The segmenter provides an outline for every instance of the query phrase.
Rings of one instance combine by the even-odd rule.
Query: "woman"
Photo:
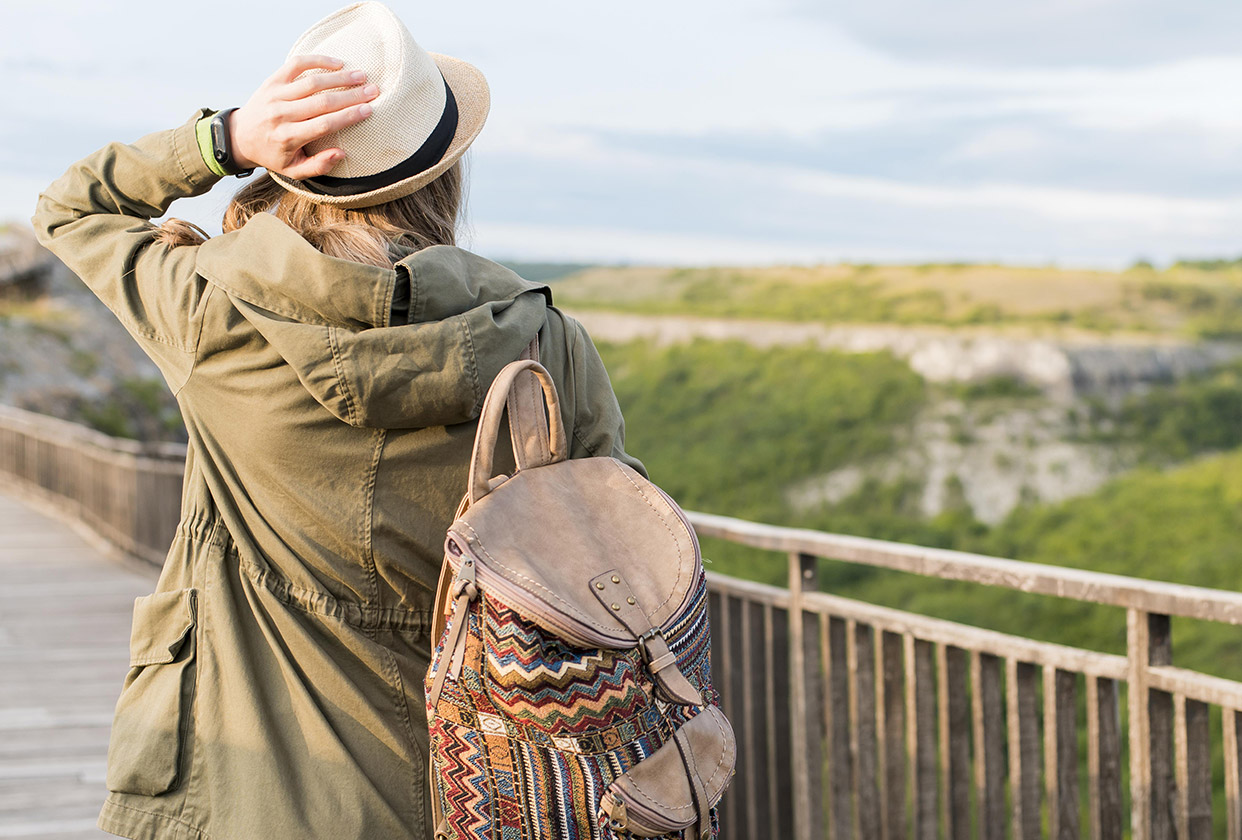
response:
[[[366,2],[331,15],[302,36],[289,59],[241,108],[220,118],[204,109],[179,128],[108,146],[74,165],[41,196],[33,222],[41,239],[107,303],[161,370],[180,403],[190,440],[180,523],[155,593],[136,602],[130,666],[113,727],[101,828],[130,838],[398,838],[430,835],[426,772],[428,740],[421,683],[429,662],[431,614],[445,531],[462,496],[480,402],[495,374],[537,338],[543,363],[556,379],[572,455],[624,457],[622,417],[597,352],[579,325],[550,306],[549,290],[453,245],[463,190],[459,159],[484,122],[488,90],[480,73],[465,62],[425,53],[387,8]],[[225,175],[256,167],[268,172],[236,195],[225,216],[223,235],[204,241],[186,223],[151,224],[176,198],[204,193]]]

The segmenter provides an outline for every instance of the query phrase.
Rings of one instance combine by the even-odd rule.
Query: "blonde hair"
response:
[[[271,212],[323,253],[330,256],[383,267],[392,267],[391,245],[403,245],[418,249],[438,244],[455,245],[457,228],[464,197],[462,163],[460,159],[437,178],[410,195],[371,207],[348,209],[317,203],[303,196],[287,191],[266,173],[245,186],[235,194],[224,215],[222,226],[224,234],[239,229],[256,213]],[[165,220],[155,240],[171,246],[202,244],[210,237],[196,225],[176,218]]]

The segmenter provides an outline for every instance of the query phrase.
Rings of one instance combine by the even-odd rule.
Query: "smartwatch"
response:
[[[228,120],[235,108],[229,108],[217,113],[210,121],[210,136],[213,156],[218,165],[223,169],[225,174],[234,175],[240,178],[248,176],[253,173],[254,168],[246,169],[240,169],[234,160],[230,143]]]

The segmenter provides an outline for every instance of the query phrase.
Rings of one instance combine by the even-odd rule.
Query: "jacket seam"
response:
[[[359,425],[357,415],[355,411],[353,399],[347,380],[344,375],[342,363],[339,352],[339,344],[337,340],[335,327],[327,327],[327,343],[333,359],[334,368],[340,385],[345,402],[350,424],[355,426]]]
[[[205,840],[210,840],[211,835],[200,827],[179,818],[156,811],[136,808],[122,804],[111,797],[105,803],[105,808],[112,808],[151,817],[156,819],[174,823],[191,831]]]
[[[477,355],[475,350],[473,337],[468,321],[464,315],[459,315],[458,320],[462,327],[466,342],[466,348],[464,352],[468,354],[466,362],[471,375],[475,398],[471,412],[471,416],[477,417],[482,410],[483,393],[477,370]]]
[[[118,315],[118,320],[130,331],[135,335],[185,353],[191,352],[188,348],[161,334],[140,325],[132,319]],[[123,285],[135,274],[133,265],[121,273],[121,281]],[[149,244],[143,247],[150,247]]]
[[[200,305],[198,328],[193,338],[191,353],[191,362],[190,367],[180,385],[171,391],[175,398],[186,386],[195,372],[200,358],[201,341],[206,319],[206,309],[216,288],[214,284],[206,283],[206,293]]]
[[[390,684],[393,690],[393,699],[411,750],[412,765],[420,760],[422,751],[415,739],[404,683],[396,658],[391,649],[381,645],[381,650],[392,673]],[[422,824],[427,822],[423,797],[418,795],[415,816]],[[423,761],[422,774],[414,773],[416,781],[420,775],[425,776],[429,770]]]
[[[379,603],[379,589],[377,568],[375,559],[373,533],[374,523],[374,502],[378,471],[387,436],[387,429],[379,429],[377,435],[364,492],[365,501],[361,529],[366,571],[371,591],[371,598],[374,603]]]
[[[399,280],[399,269],[395,269],[393,278],[380,289],[375,304],[377,309],[373,314],[372,323],[381,326],[391,326],[392,308],[392,300],[395,294],[396,285]]]
[[[212,284],[220,287],[229,295],[258,308],[307,325],[331,328],[333,324],[315,313],[304,311],[300,312],[277,305],[273,305],[271,301],[258,299],[254,296],[242,293],[212,274],[200,271],[199,273]]]
[[[407,272],[410,282],[410,308],[407,317],[407,324],[421,323],[424,314],[419,308],[425,305],[425,298],[420,294],[421,286],[421,280],[417,269],[412,269],[407,265]]]
[[[343,601],[330,594],[301,587],[244,557],[238,552],[232,552],[246,576],[255,585],[264,588],[285,605],[308,615],[338,620],[360,630],[383,629],[426,631],[431,627],[430,610],[414,610],[404,611],[393,608],[370,607]],[[314,606],[311,602],[320,602],[322,606]],[[356,613],[356,618],[348,614]]]
[[[171,144],[173,148],[173,157],[181,174],[183,180],[188,183],[192,183],[191,177],[182,158],[182,151],[178,142],[179,137],[175,129],[170,136]]]
[[[584,449],[591,457],[599,457],[599,455],[583,438],[575,424],[572,433],[573,437]]]

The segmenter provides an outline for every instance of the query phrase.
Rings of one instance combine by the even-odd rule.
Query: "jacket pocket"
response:
[[[106,783],[111,791],[155,796],[175,789],[180,781],[181,755],[186,736],[194,684],[195,640],[197,593],[193,588],[136,598],[130,646],[130,667],[116,710],[109,744]]]

